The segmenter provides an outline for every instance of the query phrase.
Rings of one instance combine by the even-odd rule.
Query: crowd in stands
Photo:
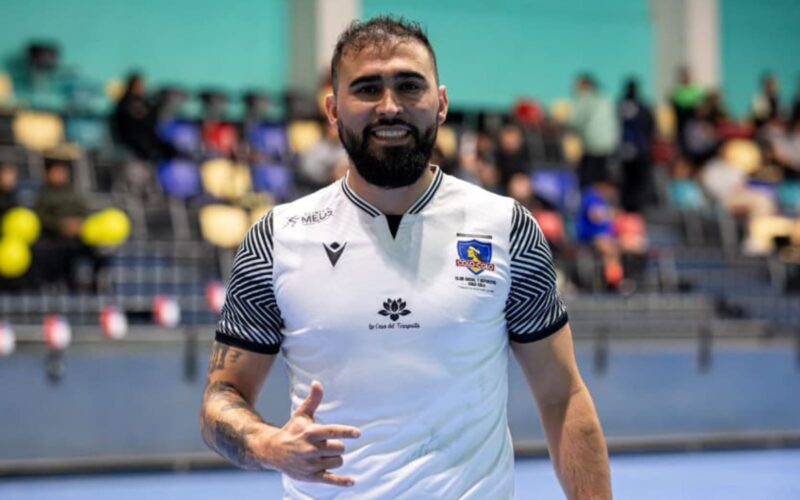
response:
[[[446,172],[518,200],[534,212],[568,282],[584,285],[574,274],[575,252],[586,251],[593,259],[603,289],[634,289],[649,253],[646,216],[655,207],[723,213],[742,228],[742,251],[761,255],[800,244],[797,220],[800,204],[800,89],[793,103],[780,102],[776,77],[765,74],[761,90],[753,99],[750,114],[740,121],[730,117],[720,91],[694,85],[688,72],[682,69],[668,105],[653,107],[642,96],[636,80],[627,81],[616,103],[590,73],[576,78],[573,98],[545,107],[533,99],[520,99],[509,112],[453,110],[439,134],[433,160]],[[275,120],[270,97],[255,91],[244,96],[245,112],[239,120],[229,118],[227,93],[211,90],[200,93],[201,116],[189,119],[182,113],[189,93],[174,87],[150,93],[143,74],[131,74],[106,124],[114,145],[111,189],[146,205],[164,199],[199,208],[198,218],[208,206],[233,208],[231,223],[198,221],[202,238],[233,249],[250,223],[276,203],[288,201],[341,178],[349,163],[334,128],[327,125],[313,95],[298,105],[287,101],[284,120]],[[97,277],[108,257],[80,241],[80,225],[89,212],[90,195],[71,183],[71,162],[49,159],[32,206],[43,223],[43,236],[34,251],[35,286],[61,283],[71,289],[102,289]],[[16,199],[17,166],[5,162],[0,169],[0,214],[22,201]],[[221,226],[240,235],[214,236]],[[91,279],[75,278],[88,269]]]

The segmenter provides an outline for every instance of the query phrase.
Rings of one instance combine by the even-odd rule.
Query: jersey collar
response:
[[[438,190],[442,182],[444,174],[439,166],[431,165],[434,170],[434,178],[426,190],[406,212],[408,214],[418,214],[429,204]],[[359,208],[371,216],[376,217],[382,215],[380,211],[357,194],[350,188],[348,183],[349,171],[341,181],[342,189],[346,197]]]

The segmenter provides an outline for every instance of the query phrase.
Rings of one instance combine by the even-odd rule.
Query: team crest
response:
[[[459,258],[456,262],[457,267],[467,267],[473,274],[477,275],[485,271],[494,271],[495,265],[491,263],[492,253],[492,244],[478,241],[474,239],[466,241],[457,241],[457,249]]]

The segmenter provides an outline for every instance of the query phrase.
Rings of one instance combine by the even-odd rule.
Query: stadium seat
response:
[[[201,168],[201,176],[204,190],[216,198],[224,200],[235,200],[240,199],[252,191],[252,184],[250,170],[248,165],[236,164],[229,160],[225,159],[213,159],[205,162]]]
[[[286,130],[284,126],[275,124],[263,124],[252,128],[247,133],[247,140],[249,145],[256,151],[275,161],[281,161],[287,158],[288,154],[288,140]]]
[[[250,220],[251,224],[255,224],[269,212],[273,207],[273,205],[269,204],[259,205],[251,209],[250,214]]]
[[[288,166],[277,164],[262,164],[253,167],[253,185],[257,191],[270,193],[280,200],[286,200],[290,197],[293,190],[294,180],[293,172]]]
[[[561,216],[558,212],[546,210],[540,210],[542,211],[537,211],[533,214],[542,231],[545,238],[549,243],[556,245],[563,243],[565,240],[565,236],[566,232],[563,220]]]
[[[213,204],[201,208],[199,212],[200,229],[203,239],[217,247],[227,249],[234,249],[242,242],[250,226],[250,220],[246,213],[243,209],[222,204]]]
[[[197,166],[191,162],[183,160],[169,160],[161,163],[158,168],[158,178],[164,193],[173,198],[187,199],[201,194],[201,181]]]
[[[767,254],[775,251],[775,238],[779,237],[789,239],[794,229],[795,223],[792,219],[781,216],[761,216],[753,218],[750,222],[748,230],[747,251],[751,254]]]
[[[160,138],[171,145],[179,152],[190,156],[199,152],[201,148],[201,134],[198,126],[194,123],[182,120],[173,120],[161,124],[158,128],[158,134]]]
[[[688,179],[678,179],[671,182],[669,188],[669,192],[671,204],[677,208],[687,210],[699,210],[705,208],[707,205],[706,199],[700,187],[695,181]]]
[[[577,134],[571,133],[564,133],[561,144],[564,157],[569,164],[576,165],[579,163],[583,154],[583,147],[581,139]]]
[[[675,137],[677,128],[677,121],[674,110],[671,105],[661,104],[657,106],[655,115],[657,128],[659,137],[665,139],[672,139]]]
[[[570,121],[572,114],[572,103],[567,99],[559,99],[552,102],[552,103],[549,109],[550,115],[554,121],[561,124],[565,124]]]
[[[13,98],[14,91],[13,87],[13,83],[11,79],[8,74],[4,73],[0,73],[0,105],[5,105],[10,104]]]
[[[101,119],[88,117],[71,117],[66,120],[66,135],[69,142],[78,144],[86,150],[97,150],[102,148],[109,143],[109,132],[107,122]]]
[[[64,138],[64,125],[62,119],[57,115],[52,113],[28,111],[22,111],[17,114],[14,120],[13,128],[16,142],[34,151],[41,152],[54,148],[60,144]]]
[[[318,122],[311,120],[297,120],[290,123],[287,130],[289,143],[291,150],[297,154],[304,154],[322,138],[322,131]]]
[[[216,154],[223,155],[229,155],[233,153],[238,143],[239,137],[238,131],[234,125],[227,123],[219,122],[215,122],[204,125],[202,133],[203,137],[203,141],[209,151]]]
[[[777,193],[778,201],[782,211],[790,215],[800,215],[800,181],[785,181],[778,186]]]
[[[444,125],[439,128],[436,140],[436,145],[444,156],[445,158],[450,159],[455,158],[458,152],[458,137],[454,128],[449,126]]]
[[[760,168],[762,159],[760,149],[753,141],[742,139],[733,139],[724,144],[722,151],[722,157],[729,163],[745,173],[752,173]]]
[[[577,206],[579,193],[578,192],[578,184],[576,176],[573,172],[562,170],[539,170],[532,173],[531,177],[534,193],[544,199],[556,206],[559,211],[564,212],[572,212]]]

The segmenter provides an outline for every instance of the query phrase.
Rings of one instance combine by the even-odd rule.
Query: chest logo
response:
[[[396,299],[387,299],[383,304],[383,309],[377,312],[383,316],[388,316],[393,321],[397,321],[401,316],[405,316],[411,314],[411,311],[406,308],[407,304],[400,298]]]
[[[341,244],[337,242],[330,243],[332,244],[327,244],[323,243],[323,246],[326,253],[332,266],[335,267],[345,248],[347,243]]]
[[[456,267],[465,267],[471,271],[474,275],[478,275],[485,271],[495,271],[495,265],[491,263],[492,253],[492,243],[481,242],[475,239],[457,242],[457,250],[459,258],[456,261]]]

